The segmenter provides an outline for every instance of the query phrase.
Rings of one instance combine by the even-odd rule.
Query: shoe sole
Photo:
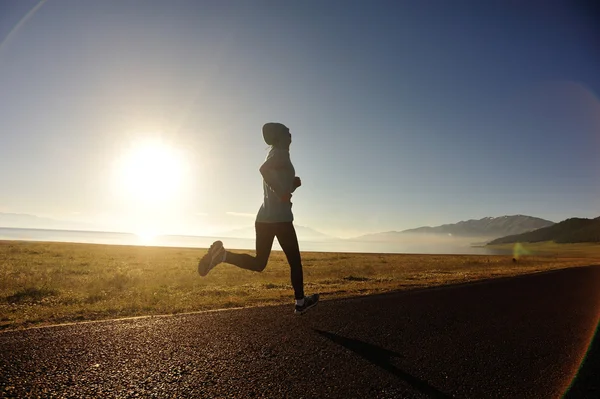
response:
[[[210,267],[210,262],[207,255],[204,256],[207,257],[206,262],[203,256],[198,265],[198,274],[203,277],[207,275],[209,270],[208,269],[209,265]]]
[[[295,314],[300,315],[304,314],[305,313],[309,310],[315,307],[320,302],[318,301],[316,302],[305,309],[301,311],[295,310]]]
[[[221,252],[225,251],[223,244],[220,242],[214,247],[210,248],[206,255],[201,259],[198,265],[198,273],[203,277],[207,275],[214,266],[211,267],[212,263],[215,259],[215,256],[220,252],[219,256],[223,255]]]

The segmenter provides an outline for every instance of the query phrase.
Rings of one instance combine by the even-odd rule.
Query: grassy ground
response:
[[[197,261],[206,251],[201,249],[122,246],[62,243],[0,242],[0,329],[15,328],[37,325],[154,314],[165,314],[221,308],[281,303],[292,303],[293,295],[289,279],[289,267],[282,252],[273,252],[267,268],[262,274],[246,271],[230,265],[220,265],[204,278],[197,275]],[[576,266],[600,263],[600,246],[586,245],[556,245],[547,243],[519,249],[521,256],[516,263],[508,256],[456,255],[412,255],[329,253],[303,253],[306,293],[320,292],[324,299],[434,286]]]

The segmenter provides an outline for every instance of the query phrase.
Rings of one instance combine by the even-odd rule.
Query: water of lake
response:
[[[58,230],[6,228],[0,228],[0,240],[63,242],[122,245],[133,245],[202,248],[207,248],[214,240],[221,239],[227,249],[255,249],[255,239],[167,235],[145,238],[129,233]],[[483,247],[476,247],[464,242],[458,243],[433,240],[422,239],[417,242],[411,241],[363,241],[339,239],[318,241],[300,239],[300,247],[302,252],[342,252],[365,253],[409,253],[432,254],[478,254],[485,255],[506,254],[510,252],[495,250]],[[277,250],[281,249],[276,240],[272,249]]]

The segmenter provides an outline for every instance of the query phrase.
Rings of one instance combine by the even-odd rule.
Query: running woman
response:
[[[263,186],[264,198],[255,220],[256,242],[256,256],[245,254],[238,254],[226,251],[221,241],[215,241],[210,247],[206,255],[199,261],[198,271],[201,276],[205,276],[217,265],[223,262],[231,264],[247,270],[259,272],[265,270],[271,251],[275,236],[285,254],[291,269],[291,282],[294,290],[295,300],[295,314],[302,314],[317,304],[319,299],[319,294],[305,296],[303,288],[303,273],[300,253],[297,236],[293,223],[293,218],[291,198],[295,189],[301,186],[301,179],[295,175],[295,171],[290,158],[289,149],[291,142],[291,134],[288,127],[280,123],[266,123],[262,130],[264,140],[271,148],[264,162],[259,170],[263,178]]]

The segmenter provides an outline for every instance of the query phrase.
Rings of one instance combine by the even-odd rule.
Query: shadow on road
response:
[[[342,346],[352,351],[372,363],[378,366],[399,378],[409,384],[414,388],[427,395],[434,398],[452,398],[452,396],[443,393],[430,385],[426,382],[415,377],[401,370],[391,363],[391,358],[399,358],[403,357],[399,354],[365,342],[354,339],[344,337],[330,332],[314,329],[317,333]]]

